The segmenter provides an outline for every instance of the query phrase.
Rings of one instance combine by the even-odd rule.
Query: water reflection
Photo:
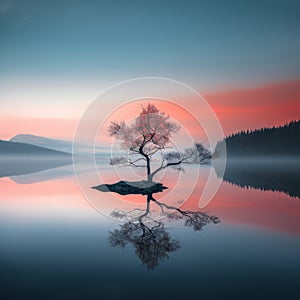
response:
[[[262,189],[267,189],[267,185],[274,181],[274,177],[279,176],[279,165],[284,175],[282,179],[277,181],[277,188],[285,182],[287,189],[286,195],[269,191],[265,192],[257,189],[246,189],[246,185],[239,187],[235,184],[234,185],[223,182],[214,200],[205,209],[215,214],[222,220],[222,224],[227,223],[240,225],[245,224],[258,227],[271,229],[275,232],[286,232],[299,235],[300,221],[299,217],[300,209],[299,198],[291,198],[288,194],[297,195],[294,190],[300,187],[299,180],[299,172],[298,163],[277,162],[268,163],[265,172],[269,172],[269,177],[259,183]],[[62,214],[66,211],[71,211],[78,207],[76,214],[80,214],[82,210],[90,209],[89,205],[80,193],[74,178],[72,165],[57,168],[29,174],[0,179],[1,191],[1,202],[0,209],[2,213],[32,214],[37,217],[41,214],[54,216]],[[164,202],[174,206],[182,205],[183,210],[197,211],[199,199],[209,172],[209,166],[201,167],[198,185],[191,196],[184,202],[180,202],[184,197],[190,177],[193,172],[193,166],[188,166],[185,173],[181,173],[181,181],[180,188],[175,194],[171,192],[174,180],[171,171],[164,182],[171,188],[163,193]],[[108,216],[114,208],[131,209],[136,207],[143,208],[145,201],[140,195],[117,196],[127,202],[118,200],[114,201],[112,193],[101,193],[89,188],[91,195]],[[249,183],[249,177],[242,175],[252,170],[259,170],[249,163],[238,169],[241,174],[240,179],[237,175],[235,183],[243,178]],[[81,169],[89,187],[94,183],[90,175],[88,166],[82,162]],[[101,171],[110,170],[105,161],[99,167]],[[118,179],[111,177],[108,181],[113,182]],[[227,181],[229,174],[228,172],[223,180]],[[161,200],[158,193],[156,199]],[[260,176],[258,171],[255,176]]]
[[[154,269],[161,262],[169,258],[169,253],[173,252],[180,248],[179,240],[171,237],[165,226],[165,221],[183,221],[183,225],[193,228],[193,230],[198,231],[208,224],[212,223],[216,224],[220,222],[218,217],[209,214],[204,212],[198,211],[183,210],[177,207],[169,205],[155,199],[153,194],[162,192],[166,188],[163,184],[145,181],[136,182],[127,182],[121,181],[116,184],[102,185],[93,188],[103,192],[111,191],[121,195],[140,194],[145,196],[146,200],[146,207],[144,210],[137,208],[127,211],[115,209],[111,214],[113,218],[121,220],[126,223],[120,225],[120,229],[116,229],[109,234],[109,242],[112,247],[117,247],[122,249],[127,245],[133,246],[135,253],[148,269]],[[150,207],[152,203],[160,208],[160,214]]]
[[[117,247],[123,249],[126,245],[131,244],[135,250],[135,254],[139,257],[143,264],[147,266],[148,269],[153,269],[162,261],[169,258],[169,253],[174,251],[180,248],[179,241],[172,238],[165,228],[163,223],[159,222],[155,225],[146,225],[145,223],[141,222],[136,223],[132,222],[127,222],[120,226],[120,229],[116,229],[110,233],[109,238],[109,242],[112,247]]]
[[[224,175],[223,180],[240,186],[244,188],[249,188],[249,187],[265,191],[269,190],[283,192],[288,195],[294,197],[300,197],[300,161],[298,160],[294,161],[284,160],[277,159],[279,160],[255,160],[257,161],[249,160],[229,160],[227,163]],[[217,167],[215,172],[219,175]]]
[[[31,184],[19,184],[8,178],[0,178],[1,198],[0,204],[1,224],[1,252],[0,259],[3,266],[1,291],[7,299],[43,299],[47,293],[49,299],[77,299],[81,297],[88,299],[132,299],[134,291],[144,299],[165,298],[192,298],[199,294],[205,299],[229,299],[284,298],[299,299],[298,283],[300,243],[300,200],[283,194],[243,188],[224,182],[214,200],[204,209],[218,216],[223,222],[217,226],[208,226],[195,233],[186,216],[174,209],[170,209],[152,200],[149,203],[149,212],[141,221],[148,228],[141,226],[138,218],[147,211],[147,195],[138,194],[125,196],[99,192],[95,189],[89,189],[108,214],[113,211],[114,218],[121,218],[121,225],[98,214],[88,203],[82,195],[73,176],[68,176],[67,167],[47,171],[39,174],[14,177],[19,182],[44,180]],[[163,181],[170,189],[151,194],[155,200],[173,207],[179,206],[182,211],[197,212],[199,197],[210,167],[202,167],[199,179],[199,186],[185,203],[176,203],[184,197],[176,191],[167,202],[165,196],[171,189],[173,177],[169,176]],[[189,166],[183,174],[180,189],[189,188],[185,184],[190,178],[193,166]],[[89,186],[95,184],[83,164],[82,170]],[[110,201],[110,196],[119,196],[129,202]],[[142,204],[130,202],[130,197],[141,198]],[[145,282],[151,282],[156,289],[145,289]],[[109,178],[110,183],[119,179]],[[102,165],[100,170],[105,170],[106,165]],[[155,268],[149,272],[150,265]]]
[[[239,186],[245,188],[253,188],[265,191],[279,191],[293,197],[300,197],[300,160],[287,160],[280,159],[276,160],[228,160],[225,172],[222,177],[216,163],[215,168],[217,176],[221,177],[225,181]],[[74,175],[72,163],[71,159],[59,159],[51,157],[41,159],[35,158],[16,158],[5,156],[0,156],[0,177],[9,177],[18,184],[27,184],[61,178],[69,177]],[[90,172],[83,161],[80,167],[81,173],[85,173]],[[103,161],[101,160],[100,168],[103,169]]]
[[[5,177],[18,176],[38,172],[59,167],[70,165],[72,164],[72,156],[62,157],[49,156],[43,157],[27,156],[21,157],[23,156],[16,156],[0,155],[0,178]]]
[[[14,176],[10,176],[10,179],[18,184],[31,184],[40,182],[44,182],[55,179],[59,179],[68,178],[74,176],[74,171],[73,166],[74,165],[70,164],[69,165],[61,166],[54,168],[43,170],[36,172],[32,173],[28,173],[21,175]]]

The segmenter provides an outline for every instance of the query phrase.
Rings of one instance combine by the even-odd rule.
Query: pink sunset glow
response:
[[[240,89],[234,89],[227,91],[215,93],[209,93],[204,96],[212,107],[217,115],[222,125],[225,135],[242,130],[273,126],[274,124],[279,125],[299,118],[300,104],[300,79],[288,81],[268,84],[254,88]]]
[[[49,119],[45,118],[32,118],[24,116],[25,117],[9,117],[5,116],[0,118],[0,126],[4,129],[1,135],[0,139],[9,139],[18,134],[30,134],[53,138],[66,139],[72,139],[77,123],[77,119],[58,119],[54,118]]]
[[[273,83],[251,88],[245,88],[233,89],[226,91],[210,92],[205,94],[204,97],[211,106],[219,119],[225,133],[225,135],[245,129],[251,129],[283,124],[291,120],[299,118],[300,104],[300,79],[295,80]],[[13,111],[0,116],[0,124],[3,129],[1,133],[1,139],[8,139],[20,133],[25,133],[55,138],[68,139],[72,139],[80,116],[80,112],[71,118],[61,118],[61,111],[69,112],[71,104],[62,102],[59,108],[60,113],[60,117],[42,118],[32,117],[28,114],[15,116]],[[161,111],[165,112],[175,119],[193,135],[203,138],[204,136],[200,126],[195,124],[190,114],[175,105],[160,101],[158,107]],[[121,114],[115,113],[111,116],[110,120],[122,117],[125,121],[133,118],[139,111],[141,107],[134,107],[134,104],[129,104],[128,107],[122,109]],[[200,114],[192,99],[186,99],[186,104],[190,103],[196,109],[191,113]],[[105,118],[102,112],[99,112],[99,119]],[[85,107],[82,103],[82,113]],[[45,103],[45,112],[47,107]]]

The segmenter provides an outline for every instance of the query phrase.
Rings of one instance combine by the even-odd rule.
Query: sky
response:
[[[277,125],[299,117],[300,87],[300,2],[296,0],[274,0],[182,1],[160,0],[128,1],[28,0],[0,0],[0,139],[8,139],[19,133],[28,133],[57,138],[72,139],[78,120],[91,101],[105,89],[121,81],[138,77],[151,76],[166,77],[186,83],[202,94],[215,111],[226,134],[249,128]]]

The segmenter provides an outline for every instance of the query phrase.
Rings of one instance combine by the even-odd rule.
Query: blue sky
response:
[[[163,76],[185,81],[200,86],[204,89],[228,84],[233,85],[249,85],[261,82],[291,78],[299,75],[300,65],[299,55],[300,51],[300,1],[294,1],[176,1],[161,0],[143,1],[9,1],[1,0],[0,23],[1,45],[0,50],[1,65],[0,78],[6,80],[21,77],[56,80],[57,78],[86,81],[105,78],[113,82],[139,76]]]

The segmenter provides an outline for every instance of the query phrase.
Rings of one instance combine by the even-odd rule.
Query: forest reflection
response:
[[[265,159],[258,160],[245,159],[241,160],[237,159],[233,159],[227,160],[226,168],[224,175],[220,174],[217,168],[215,169],[218,176],[223,178],[223,180],[244,188],[253,188],[265,191],[269,190],[283,192],[288,195],[294,197],[300,197],[300,160],[285,159],[281,157],[281,158],[267,160]]]

